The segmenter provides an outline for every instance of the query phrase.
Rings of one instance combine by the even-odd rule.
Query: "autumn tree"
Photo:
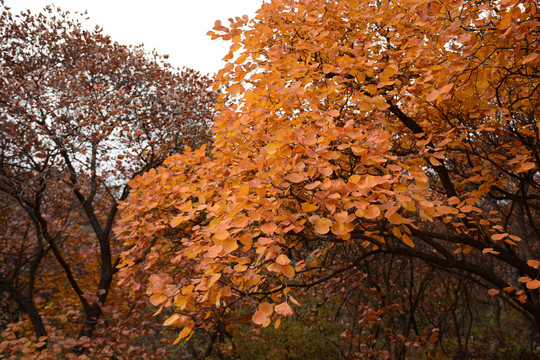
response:
[[[182,150],[184,146],[200,146],[210,139],[209,128],[213,115],[214,94],[210,89],[210,79],[190,69],[175,70],[158,54],[145,52],[142,47],[130,48],[114,42],[98,28],[92,31],[84,29],[78,19],[58,9],[47,8],[43,13],[34,14],[29,11],[15,16],[2,2],[0,18],[0,78],[2,82],[0,96],[0,212],[2,222],[0,264],[0,289],[29,316],[37,337],[45,339],[44,305],[56,298],[55,315],[66,314],[70,296],[75,295],[84,316],[77,331],[79,337],[91,337],[111,289],[120,249],[111,229],[116,219],[118,202],[125,199],[128,193],[128,180],[161,164],[167,156]]]
[[[540,14],[537,1],[474,1],[276,0],[264,4],[253,20],[235,17],[227,27],[218,22],[209,35],[233,42],[226,66],[217,76],[216,89],[222,89],[210,155],[204,148],[169,157],[161,168],[131,180],[133,191],[124,206],[118,232],[128,247],[123,264],[125,281],[136,287],[147,282],[151,304],[175,311],[164,323],[181,327],[179,339],[190,337],[196,327],[219,331],[221,322],[238,306],[250,307],[254,324],[279,326],[280,318],[294,313],[296,289],[319,287],[330,281],[355,272],[374,259],[417,259],[440,273],[455,275],[515,307],[533,324],[540,327],[539,180],[539,38]],[[145,268],[154,271],[146,280],[136,260],[146,256]]]

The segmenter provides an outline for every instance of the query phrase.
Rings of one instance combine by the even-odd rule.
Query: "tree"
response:
[[[218,74],[216,88],[225,91],[217,108],[214,143],[210,155],[204,148],[171,157],[158,169],[131,180],[133,192],[124,205],[117,233],[130,248],[125,254],[123,274],[135,286],[145,281],[135,260],[146,254],[145,268],[153,270],[147,290],[153,305],[175,309],[165,324],[183,327],[178,339],[189,337],[197,327],[215,330],[234,306],[249,306],[253,312],[252,322],[265,326],[293,313],[295,289],[315,287],[349,274],[373,260],[396,256],[402,259],[418,259],[438,270],[464,278],[512,305],[536,326],[540,326],[539,170],[539,11],[536,1],[370,1],[276,0],[263,5],[254,20],[235,18],[228,28],[218,22],[210,35],[232,41],[227,66]]]
[[[65,315],[71,294],[75,295],[84,314],[83,323],[79,324],[79,337],[91,337],[111,289],[121,249],[111,230],[116,218],[118,202],[126,198],[129,187],[126,182],[136,175],[160,165],[165,158],[187,146],[199,146],[210,139],[209,126],[212,120],[215,95],[210,89],[210,79],[190,69],[175,70],[157,53],[146,53],[142,47],[131,48],[112,42],[98,27],[93,31],[84,30],[76,17],[49,7],[44,13],[34,14],[29,12],[14,15],[2,4],[0,19],[0,77],[2,84],[0,99],[0,194],[2,223],[5,230],[1,233],[0,289],[8,294],[30,318],[38,338],[48,335],[43,323],[44,305],[36,306],[36,299],[57,298],[56,315]],[[63,293],[59,299],[56,290]]]

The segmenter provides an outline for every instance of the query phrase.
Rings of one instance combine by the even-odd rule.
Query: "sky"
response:
[[[187,66],[206,74],[214,74],[224,65],[222,59],[228,51],[229,44],[219,39],[213,41],[206,34],[213,27],[216,20],[222,20],[226,26],[228,18],[245,15],[251,18],[255,16],[255,12],[262,4],[263,0],[99,0],[5,0],[5,6],[10,7],[13,13],[18,13],[22,10],[29,9],[33,12],[38,12],[48,5],[53,4],[71,12],[87,10],[90,20],[86,21],[89,28],[93,28],[96,24],[103,28],[104,33],[110,35],[113,40],[125,45],[138,45],[143,43],[148,51],[155,49],[162,55],[169,55],[168,61],[175,67]]]

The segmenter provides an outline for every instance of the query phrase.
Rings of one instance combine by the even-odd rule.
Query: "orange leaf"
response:
[[[348,180],[348,183],[354,184],[358,183],[361,178],[360,176],[355,174],[355,175],[350,176]]]
[[[535,163],[531,162],[526,162],[522,163],[519,163],[516,167],[516,172],[518,173],[525,172],[531,170],[536,167]]]
[[[269,315],[259,310],[257,310],[252,317],[252,321],[256,324],[261,325],[266,321]]]
[[[334,216],[335,220],[339,222],[344,223],[348,221],[349,221],[349,216],[348,212],[344,211],[334,214]]]
[[[219,240],[224,240],[228,238],[230,234],[229,233],[227,230],[218,230],[214,235],[214,239]]]
[[[152,305],[157,306],[161,304],[167,300],[168,298],[166,295],[162,294],[155,294],[151,296],[150,296],[149,300]]]
[[[452,83],[445,85],[439,89],[438,90],[440,94],[444,94],[448,92],[453,88],[454,84]]]
[[[303,174],[299,173],[291,173],[285,178],[291,182],[295,183],[299,183],[305,180],[306,180],[306,178]]]
[[[229,239],[223,240],[221,245],[223,249],[227,253],[229,253],[237,249],[238,248],[238,244],[236,240],[232,238],[227,238]]]
[[[492,248],[484,248],[482,251],[482,253],[489,253],[495,255],[499,254],[500,252],[492,250],[494,249]]]
[[[426,96],[426,100],[430,102],[432,102],[436,100],[440,95],[439,91],[435,89],[434,89]]]
[[[270,144],[269,144],[265,147],[266,151],[269,155],[273,155],[277,153],[277,151],[281,148],[281,144],[279,143],[272,143]]]
[[[181,224],[183,220],[183,216],[181,215],[179,215],[175,217],[170,221],[170,226],[174,228]]]
[[[540,287],[540,280],[536,279],[534,280],[529,281],[526,283],[526,287],[530,289],[536,289]]]
[[[287,302],[284,302],[280,304],[275,306],[275,312],[283,316],[290,316],[294,313],[291,307]]]
[[[182,317],[179,314],[175,313],[166,320],[163,325],[165,326],[169,326],[173,324]]]
[[[243,272],[247,270],[248,268],[248,266],[244,264],[238,264],[234,266],[234,270],[238,272]]]
[[[373,219],[377,218],[380,214],[381,213],[379,207],[375,205],[370,205],[365,211],[363,217],[367,218],[368,219]]]
[[[416,247],[415,246],[414,242],[412,240],[407,234],[403,234],[402,241],[408,246],[412,248]]]
[[[291,260],[286,256],[286,255],[282,254],[277,257],[276,262],[281,265],[285,265],[289,264]]]
[[[300,306],[300,304],[294,297],[289,295],[288,298],[288,300],[294,304],[294,305],[299,306]]]
[[[333,117],[338,117],[340,114],[339,110],[335,109],[333,109],[329,111],[328,114]]]
[[[274,233],[277,228],[277,225],[274,223],[266,223],[261,226],[261,230],[264,234],[271,235]]]
[[[497,241],[501,240],[507,236],[508,236],[508,233],[501,233],[499,234],[495,234],[491,236],[492,240]]]
[[[245,184],[242,184],[239,188],[237,194],[237,196],[247,196],[249,193],[250,189],[249,185]]]
[[[295,271],[293,267],[289,265],[286,265],[282,267],[282,272],[286,277],[290,279],[294,278],[295,274]]]
[[[535,52],[528,55],[523,58],[522,64],[526,64],[533,61],[539,56],[540,56],[540,53]]]
[[[327,218],[320,218],[315,221],[314,227],[316,232],[320,234],[324,234],[328,233],[332,224],[331,220]]]
[[[305,185],[305,188],[309,190],[312,190],[319,186],[322,183],[319,181],[315,181],[315,182]]]
[[[398,225],[403,223],[403,219],[401,215],[400,214],[396,212],[397,213],[394,213],[389,216],[385,216],[391,224]]]
[[[191,332],[193,328],[193,324],[189,324],[191,325],[186,325],[183,329],[179,334],[177,338],[173,343],[173,345],[174,345],[180,341],[182,339],[186,338]]]
[[[238,215],[240,216],[236,216],[232,222],[232,224],[234,227],[243,228],[247,226],[249,222],[249,218],[248,217],[243,215]]]
[[[304,203],[300,206],[302,207],[302,211],[307,212],[316,211],[318,208],[318,206],[310,203]]]
[[[457,214],[460,212],[457,209],[452,207],[442,205],[444,206],[442,206],[437,207],[437,209],[438,213],[442,215],[451,214]]]

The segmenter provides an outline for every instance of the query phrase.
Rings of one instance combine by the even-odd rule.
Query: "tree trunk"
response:
[[[32,299],[25,296],[11,285],[6,279],[0,276],[0,288],[8,292],[10,296],[14,299],[24,312],[28,315],[33,326],[36,337],[39,343],[41,337],[46,337],[47,335],[42,319],[37,309],[34,304]]]

